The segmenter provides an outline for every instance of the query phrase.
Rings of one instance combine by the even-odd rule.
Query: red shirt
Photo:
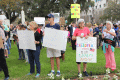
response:
[[[37,32],[40,34],[41,29],[39,28],[38,27]]]
[[[84,37],[88,35],[90,32],[90,30],[86,27],[84,27],[84,28],[80,30],[81,29],[76,28],[74,32],[73,36],[78,36],[83,35]]]

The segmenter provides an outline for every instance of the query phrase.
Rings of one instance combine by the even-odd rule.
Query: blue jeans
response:
[[[35,68],[34,62],[35,60],[37,70],[37,74],[38,72],[40,75],[40,62],[39,58],[40,54],[40,46],[38,46],[37,45],[36,50],[29,50],[29,56],[30,68],[30,73],[34,73],[35,71],[34,72]]]
[[[19,55],[19,59],[22,59],[22,56],[24,60],[25,58],[25,54],[23,50],[24,49],[19,49],[19,45],[17,44]],[[23,53],[23,57],[22,55]]]
[[[10,38],[8,38],[8,42],[7,42],[9,46],[10,49],[11,47],[11,45]]]
[[[7,41],[7,46],[8,54],[10,54],[10,50],[9,43],[9,38]]]

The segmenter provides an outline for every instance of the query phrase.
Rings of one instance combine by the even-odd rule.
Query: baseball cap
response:
[[[54,18],[54,15],[50,14],[49,14],[45,17],[50,18]]]

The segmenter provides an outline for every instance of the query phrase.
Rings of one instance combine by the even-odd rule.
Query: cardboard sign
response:
[[[80,4],[71,4],[71,18],[80,18]]]
[[[34,21],[38,24],[45,24],[45,17],[34,17]]]
[[[97,56],[96,58],[97,54],[97,38],[95,37],[88,37],[88,39],[77,37],[77,41],[76,50],[76,62],[85,62],[96,63],[97,61]]]
[[[19,49],[27,49],[36,50],[36,46],[34,40],[35,42],[34,33],[33,31],[23,30],[18,30],[18,34],[19,44]]]

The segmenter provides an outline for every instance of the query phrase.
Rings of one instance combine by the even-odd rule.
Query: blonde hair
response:
[[[37,30],[38,26],[38,24],[34,21],[32,21],[28,24],[32,24],[30,25],[34,26],[34,30]]]
[[[86,27],[91,28],[92,24],[90,22],[86,24]]]

